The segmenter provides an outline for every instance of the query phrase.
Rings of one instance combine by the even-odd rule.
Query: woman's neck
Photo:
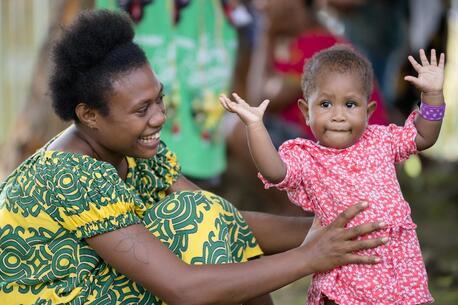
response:
[[[97,142],[97,136],[95,135],[93,130],[79,124],[75,124],[75,135],[81,139],[82,141],[86,143],[91,152],[92,157],[100,161],[108,162],[114,166],[118,172],[121,177],[125,178],[127,168],[127,164],[126,157],[123,155],[112,151],[103,146],[98,140]]]
[[[100,161],[107,162],[114,166],[120,176],[124,179],[127,174],[127,162],[124,155],[116,154],[102,146],[97,140],[97,138],[93,131],[82,125],[77,123],[76,123],[70,127],[60,136],[48,146],[47,150],[53,150],[76,153],[90,156],[91,157]]]

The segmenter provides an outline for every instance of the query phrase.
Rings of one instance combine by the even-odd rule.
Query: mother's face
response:
[[[154,74],[148,64],[146,64],[140,68],[127,72],[114,81],[112,85],[112,90],[108,100],[109,115],[103,116],[98,115],[96,133],[98,143],[111,153],[124,156],[130,156],[140,158],[150,158],[156,154],[160,139],[160,131],[166,119],[165,108],[163,101],[163,87]]]

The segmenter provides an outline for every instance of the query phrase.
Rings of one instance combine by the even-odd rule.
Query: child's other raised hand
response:
[[[444,52],[440,54],[439,62],[437,63],[436,52],[433,48],[431,51],[431,58],[429,63],[424,50],[422,48],[419,52],[421,64],[419,64],[411,55],[408,58],[413,67],[418,73],[418,77],[410,76],[405,76],[404,79],[412,83],[420,90],[425,94],[429,94],[433,95],[438,94],[442,94],[443,85],[444,81],[444,69],[445,57]]]
[[[234,100],[229,99],[227,96],[223,95],[220,96],[219,99],[223,107],[228,111],[237,114],[246,126],[257,123],[262,122],[265,111],[269,103],[269,100],[265,100],[257,107],[252,107],[241,98],[235,93],[232,94]]]

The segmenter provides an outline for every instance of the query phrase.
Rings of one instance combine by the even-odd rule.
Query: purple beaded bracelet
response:
[[[445,112],[445,104],[439,105],[431,105],[427,104],[422,101],[420,105],[420,115],[425,119],[431,121],[438,121],[443,119]]]

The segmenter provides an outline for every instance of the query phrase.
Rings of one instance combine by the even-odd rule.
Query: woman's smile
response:
[[[143,146],[145,146],[149,148],[155,148],[159,145],[160,141],[160,130],[156,132],[145,136],[143,136],[138,138],[138,143],[139,143]]]

